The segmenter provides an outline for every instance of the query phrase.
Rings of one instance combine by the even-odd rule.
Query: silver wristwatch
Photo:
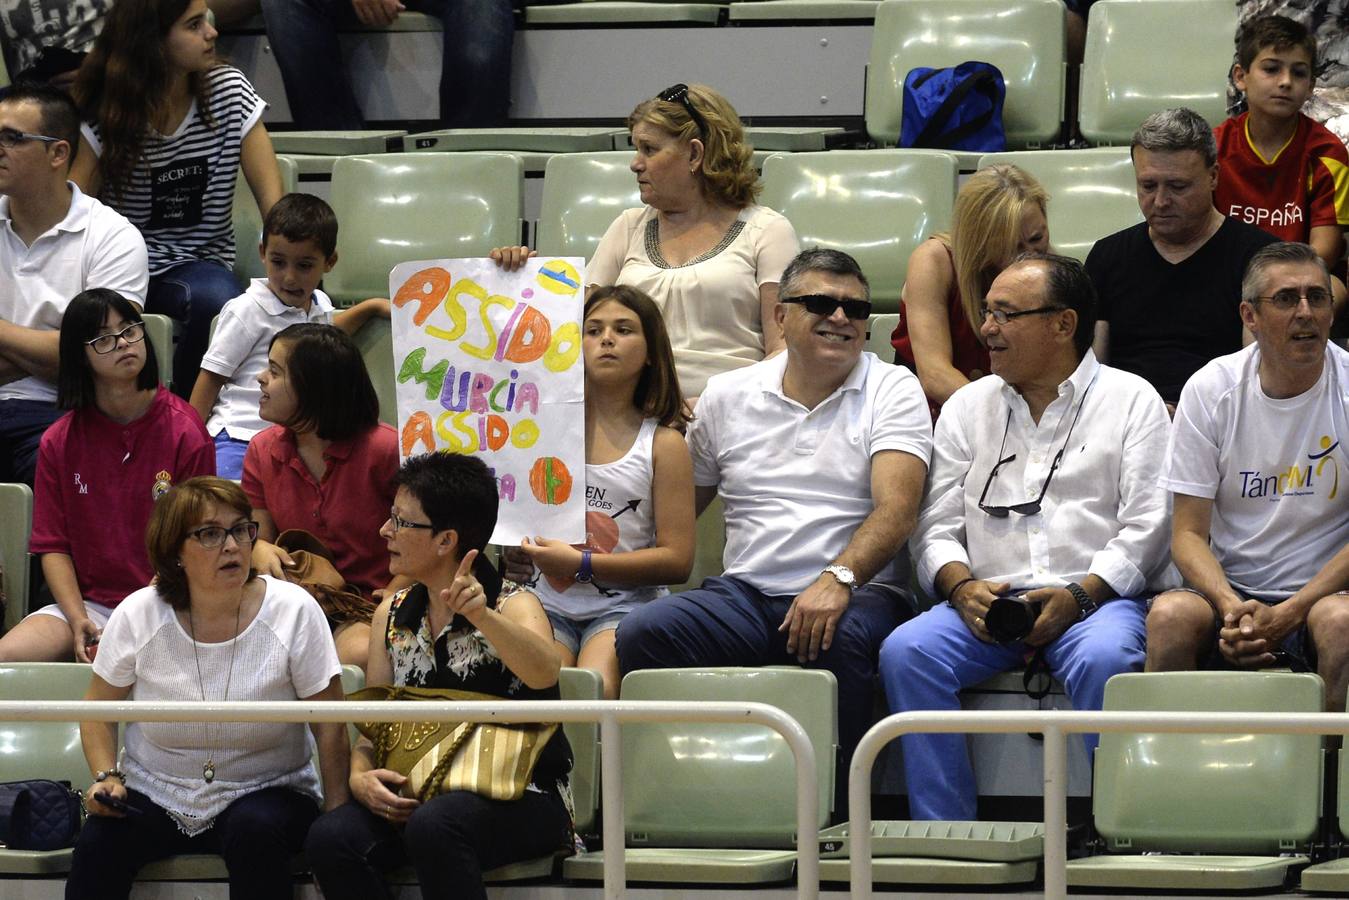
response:
[[[824,567],[823,572],[830,574],[842,585],[847,588],[850,592],[858,587],[858,581],[855,575],[851,569],[842,565],[835,564]]]

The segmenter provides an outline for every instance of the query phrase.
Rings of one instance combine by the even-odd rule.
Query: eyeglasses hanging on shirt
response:
[[[998,454],[999,460],[990,472],[978,502],[979,509],[995,518],[1007,518],[1011,512],[1024,516],[1037,515],[1041,510],[1041,505],[1049,486],[1069,444],[1073,430],[1085,404],[1086,397],[1095,381],[1095,376],[1085,389],[1062,446],[1056,454],[1052,462],[1047,476],[1035,500],[1005,506],[985,504],[985,502],[993,481],[1002,467],[1016,460],[1016,453],[1002,458],[1013,412],[1009,409],[1003,437]]]

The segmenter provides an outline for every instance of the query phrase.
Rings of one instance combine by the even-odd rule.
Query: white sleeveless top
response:
[[[655,536],[651,491],[653,472],[653,442],[658,425],[655,418],[647,418],[643,422],[632,445],[623,457],[613,463],[586,466],[586,542],[576,547],[592,550],[594,554],[626,552],[651,547]],[[577,583],[572,576],[561,578],[544,575],[536,568],[531,578],[531,588],[548,612],[583,622],[611,612],[626,612],[645,602],[668,593],[665,586],[624,587],[603,585],[598,578],[588,584]]]

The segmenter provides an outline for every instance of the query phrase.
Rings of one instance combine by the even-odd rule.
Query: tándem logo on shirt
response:
[[[1333,455],[1340,443],[1329,435],[1324,435],[1318,440],[1319,450],[1307,452],[1307,465],[1293,464],[1284,470],[1269,474],[1256,470],[1243,470],[1238,473],[1242,477],[1241,497],[1252,499],[1264,498],[1276,502],[1286,496],[1314,496],[1328,484],[1329,492],[1325,498],[1332,501],[1338,495],[1339,472],[1338,460]]]

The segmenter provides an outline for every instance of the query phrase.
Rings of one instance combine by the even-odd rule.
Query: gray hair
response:
[[[864,300],[870,300],[870,290],[869,283],[856,260],[844,251],[816,247],[803,250],[796,255],[785,268],[779,281],[779,297],[790,297],[796,293],[796,283],[809,272],[820,271],[839,276],[856,278],[862,285],[864,290]]]
[[[1266,290],[1265,271],[1276,264],[1314,264],[1318,266],[1325,280],[1325,287],[1330,290],[1330,277],[1325,263],[1314,249],[1306,243],[1290,242],[1280,242],[1267,245],[1254,254],[1247,265],[1241,284],[1241,297],[1243,301],[1252,302],[1264,294]]]
[[[1142,148],[1151,152],[1180,152],[1190,150],[1200,153],[1206,168],[1210,168],[1217,162],[1217,147],[1213,129],[1201,115],[1190,109],[1182,107],[1162,110],[1147,117],[1132,136],[1130,147],[1131,159],[1136,148]]]

